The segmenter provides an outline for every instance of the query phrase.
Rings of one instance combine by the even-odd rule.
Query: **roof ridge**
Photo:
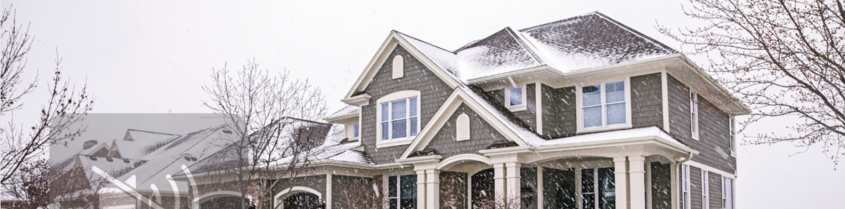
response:
[[[522,36],[514,31],[509,27],[505,27],[505,28],[508,32],[522,47],[523,48],[529,52],[530,55],[542,65],[547,64],[544,59],[541,58],[538,53],[530,47],[528,47],[528,43],[526,43],[525,39],[524,41]]]
[[[545,23],[538,25],[533,26],[521,29],[518,31],[522,32],[526,30],[540,27],[558,23],[566,21],[570,21],[576,19],[576,18],[580,18],[592,15],[603,15],[603,14],[597,11],[593,11],[591,12],[585,13],[583,14],[570,17],[563,19]]]
[[[452,54],[457,54],[449,50],[447,50],[439,46],[432,44],[428,42],[415,37],[409,35],[398,31],[397,30],[393,30],[397,33],[401,35],[406,36],[408,37],[416,40],[434,47],[436,48]]]

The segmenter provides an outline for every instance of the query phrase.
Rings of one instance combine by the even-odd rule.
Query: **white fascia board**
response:
[[[391,31],[389,35],[377,52],[368,64],[364,71],[358,78],[353,86],[346,95],[343,100],[346,100],[352,96],[356,91],[361,91],[367,87],[380,67],[387,59],[387,57],[394,48],[398,45],[402,46],[406,50],[431,71],[448,85],[452,88],[458,87],[460,83],[441,68],[395,31]]]
[[[369,101],[372,97],[370,95],[366,94],[360,94],[362,95],[357,95],[352,97],[348,97],[341,100],[343,102],[349,105],[357,106],[361,106],[368,105]]]
[[[407,158],[412,153],[422,149],[428,145],[436,133],[446,122],[462,103],[465,104],[509,140],[515,142],[521,146],[526,146],[527,144],[507,126],[505,125],[489,112],[490,111],[483,107],[460,88],[456,88],[450,96],[438,110],[427,125],[421,130],[419,134],[404,152],[399,159]]]
[[[358,121],[359,112],[352,112],[354,113],[350,113],[341,115],[332,116],[324,118],[323,120],[334,123],[344,123],[347,121],[353,120]]]

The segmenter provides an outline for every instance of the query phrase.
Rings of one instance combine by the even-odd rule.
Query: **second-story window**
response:
[[[698,109],[698,102],[697,95],[694,91],[690,91],[690,106],[691,130],[692,138],[697,139],[698,139],[699,134],[699,130],[698,117],[699,116]]]
[[[604,128],[610,126],[623,124],[627,124],[627,111],[625,89],[625,81],[617,81],[584,86],[581,87],[581,107],[583,128],[587,129],[592,128]]]
[[[381,106],[381,119],[380,123],[382,132],[381,137],[382,140],[386,140],[404,138],[417,135],[418,120],[417,97],[406,98],[382,103],[378,104]]]
[[[511,88],[504,88],[505,94],[505,99],[504,104],[505,102],[506,107],[512,111],[518,111],[526,109],[526,97],[525,90],[526,90],[525,85]]]

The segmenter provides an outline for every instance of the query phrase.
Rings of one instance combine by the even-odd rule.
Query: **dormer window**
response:
[[[505,90],[505,103],[508,108],[512,111],[518,111],[526,109],[526,101],[525,86],[517,86],[519,87],[507,88]]]
[[[579,115],[578,126],[580,132],[584,132],[599,131],[631,127],[630,118],[630,97],[628,91],[628,84],[627,80],[616,81],[580,86],[577,92],[579,97],[578,105]]]
[[[420,128],[419,117],[420,111],[420,95],[419,91],[400,91],[384,96],[377,101],[377,117],[378,121],[377,128],[377,147],[392,146],[410,143],[417,134]]]
[[[402,56],[398,55],[393,58],[392,63],[392,77],[393,79],[402,78],[404,75],[404,60]]]

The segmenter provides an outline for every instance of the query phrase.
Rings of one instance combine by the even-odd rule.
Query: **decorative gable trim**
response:
[[[465,104],[481,118],[502,134],[507,140],[515,142],[520,146],[527,146],[527,144],[512,130],[496,117],[486,108],[476,101],[466,92],[461,88],[457,88],[438,110],[426,126],[422,129],[417,137],[411,143],[399,159],[405,159],[412,153],[424,149],[438,132],[462,104]]]
[[[449,75],[446,71],[442,69],[429,58],[423,54],[420,50],[415,47],[395,31],[391,31],[389,35],[377,52],[368,64],[364,71],[358,78],[353,86],[346,95],[342,101],[351,105],[357,105],[355,104],[350,104],[355,93],[363,91],[368,86],[379,69],[390,57],[388,57],[395,48],[398,45],[404,48],[427,68],[452,88],[457,88],[461,83],[453,77]]]

